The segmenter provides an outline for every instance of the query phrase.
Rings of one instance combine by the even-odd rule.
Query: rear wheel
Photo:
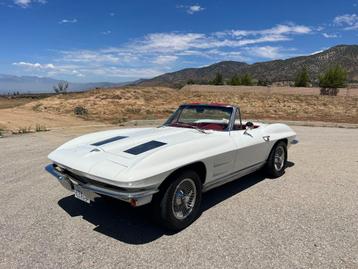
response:
[[[269,156],[266,166],[266,173],[267,173],[269,177],[274,178],[281,177],[279,176],[283,175],[286,167],[287,161],[287,146],[285,142],[281,141],[279,141],[279,142],[275,144]]]
[[[198,175],[194,171],[186,170],[174,176],[171,182],[165,190],[163,190],[163,195],[160,204],[160,218],[162,223],[168,228],[175,231],[183,229],[190,225],[199,215],[202,196],[202,184]]]

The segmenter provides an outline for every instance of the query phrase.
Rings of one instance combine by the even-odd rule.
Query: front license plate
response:
[[[78,188],[75,187],[74,192],[76,198],[83,201],[87,203],[90,203],[90,199]]]

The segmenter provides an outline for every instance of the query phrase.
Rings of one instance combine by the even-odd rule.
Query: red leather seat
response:
[[[219,131],[223,131],[225,128],[225,126],[221,124],[209,123],[211,124],[206,124],[204,127],[203,125],[203,129],[207,129]]]

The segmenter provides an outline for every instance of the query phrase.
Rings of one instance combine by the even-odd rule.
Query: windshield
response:
[[[211,130],[224,131],[228,129],[231,116],[233,112],[233,108],[231,107],[218,106],[200,105],[183,105],[171,116],[165,124],[166,126],[170,126],[188,128],[197,128],[207,130]]]

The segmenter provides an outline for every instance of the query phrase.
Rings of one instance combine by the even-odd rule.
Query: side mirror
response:
[[[249,129],[253,129],[254,128],[254,124],[251,122],[247,122],[246,124],[246,128]]]
[[[248,134],[248,131],[253,129],[254,128],[254,124],[251,122],[247,122],[246,124],[246,128],[243,134],[246,135],[250,135],[248,136],[253,137],[249,132]]]

